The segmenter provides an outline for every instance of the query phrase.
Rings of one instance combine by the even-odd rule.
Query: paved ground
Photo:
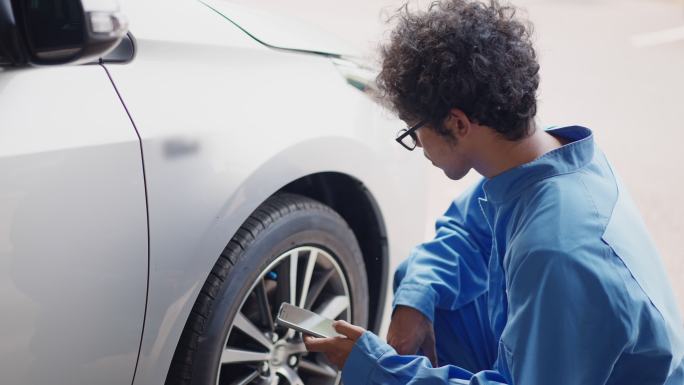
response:
[[[679,148],[684,138],[684,30],[684,0],[513,0],[514,4],[524,7],[535,24],[537,48],[542,67],[539,117],[542,124],[582,124],[593,128],[600,144],[630,189],[664,257],[668,272],[679,299],[680,308],[684,309],[684,252],[680,243],[684,233],[684,207],[682,203],[684,186],[683,155]],[[387,27],[382,20],[402,3],[396,0],[348,0],[343,2],[328,0],[259,0],[264,7],[298,17],[343,36],[372,56],[378,41],[384,38]],[[433,220],[466,185],[478,177],[472,173],[462,182],[447,182],[437,169],[431,172],[432,200],[429,204],[429,216],[426,220],[426,237],[431,235]],[[237,0],[254,5],[253,0]]]

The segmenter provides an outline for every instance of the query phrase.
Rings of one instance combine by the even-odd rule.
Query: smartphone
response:
[[[287,303],[282,303],[277,316],[276,322],[281,325],[317,337],[326,337],[343,336],[336,332],[332,324],[333,320],[328,319],[308,310],[297,307]]]

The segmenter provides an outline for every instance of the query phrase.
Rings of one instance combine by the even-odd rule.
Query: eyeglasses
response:
[[[428,122],[424,120],[409,128],[404,128],[399,131],[395,140],[405,148],[410,151],[414,150],[417,144],[417,136],[415,132],[416,131]]]

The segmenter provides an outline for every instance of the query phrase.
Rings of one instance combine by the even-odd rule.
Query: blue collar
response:
[[[552,134],[570,140],[568,144],[551,151],[532,161],[506,171],[485,181],[483,188],[488,201],[495,203],[500,203],[517,196],[526,188],[532,184],[544,179],[558,175],[572,173],[588,164],[593,159],[594,151],[593,132],[587,128],[579,126],[569,126],[546,130]]]

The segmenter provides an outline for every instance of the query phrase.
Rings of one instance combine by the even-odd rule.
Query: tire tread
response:
[[[257,208],[236,232],[223,251],[208,276],[206,281],[201,290],[189,316],[173,357],[166,381],[166,385],[190,385],[192,381],[192,371],[195,354],[198,349],[200,339],[205,332],[208,320],[211,314],[213,302],[220,293],[220,289],[235,265],[248,247],[257,239],[261,232],[267,229],[271,224],[292,213],[300,211],[319,210],[331,215],[338,217],[341,222],[346,223],[333,209],[315,200],[299,195],[287,193],[280,193],[270,197]]]

